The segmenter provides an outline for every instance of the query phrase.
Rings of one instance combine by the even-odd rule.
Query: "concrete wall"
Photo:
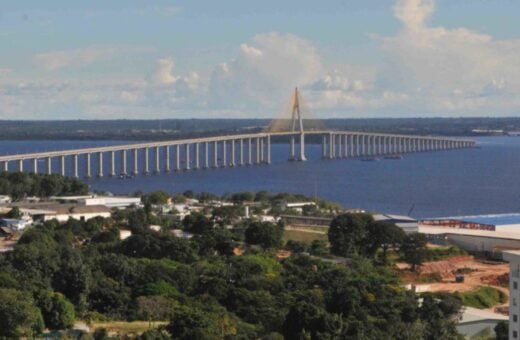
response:
[[[60,222],[64,222],[68,221],[69,217],[78,220],[84,219],[85,221],[91,219],[91,218],[100,217],[107,218],[111,216],[111,212],[101,212],[99,213],[89,213],[69,214],[49,215],[45,215],[44,220],[45,221],[47,221],[55,219],[59,221]]]
[[[494,328],[499,321],[493,320],[479,320],[481,321],[470,322],[462,324],[458,324],[456,327],[458,332],[462,334],[469,339],[478,337],[479,336],[484,336],[486,335],[495,336]]]
[[[509,225],[499,225],[495,226],[495,231],[504,232],[520,232],[520,224],[511,224]]]
[[[450,234],[446,234],[446,241],[454,244],[465,250],[469,251],[478,252],[491,252],[498,251],[504,249],[520,249],[520,240],[497,238],[486,237],[480,236],[466,235]]]

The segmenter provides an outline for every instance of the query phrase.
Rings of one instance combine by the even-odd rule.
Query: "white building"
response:
[[[0,204],[4,204],[11,203],[11,197],[7,195],[0,195]]]
[[[461,319],[457,323],[456,327],[458,332],[467,338],[472,339],[492,335],[490,336],[495,336],[494,329],[498,322],[509,320],[507,316],[489,311],[466,306],[463,309]]]
[[[70,218],[78,220],[86,221],[93,218],[98,217],[109,218],[111,215],[111,210],[107,207],[103,205],[94,205],[90,206],[71,206],[73,207],[61,206],[55,207],[54,209],[50,208],[49,210],[53,210],[53,213],[48,214],[44,216],[43,220],[46,221],[54,219],[58,220],[60,222],[66,222]]]
[[[428,235],[431,239],[436,239],[441,243],[445,243],[454,244],[467,251],[474,252],[480,252],[500,255],[503,250],[520,250],[520,233],[516,232],[511,232],[467,229],[463,228],[454,228],[425,225],[419,224],[419,232]]]
[[[503,258],[507,261],[509,261],[510,272],[509,277],[510,280],[509,287],[509,339],[520,339],[520,251],[503,251]]]
[[[110,196],[104,196],[102,197],[91,197],[78,199],[78,203],[87,206],[91,206],[102,205],[111,208],[124,208],[132,206],[141,206],[141,197],[132,197]]]
[[[0,219],[0,226],[4,227],[8,227],[14,231],[20,231],[24,230],[27,226],[31,224],[31,221],[30,221],[23,219],[11,219],[4,218]]]

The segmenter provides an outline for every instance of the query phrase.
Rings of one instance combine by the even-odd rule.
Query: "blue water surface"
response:
[[[274,192],[290,192],[322,197],[339,203],[346,208],[360,208],[387,213],[407,214],[411,211],[413,217],[426,217],[505,213],[520,212],[520,137],[478,137],[478,148],[403,155],[401,160],[380,159],[380,161],[366,162],[354,159],[344,160],[321,160],[321,145],[307,145],[307,162],[288,162],[289,147],[285,144],[274,144],[272,150],[272,165],[268,165],[162,173],[158,175],[140,175],[132,179],[109,178],[109,154],[104,155],[103,170],[105,177],[86,180],[92,189],[122,194],[144,191],[165,190],[173,193],[188,190],[221,194],[242,191],[253,191],[266,190]],[[130,143],[126,141],[0,141],[0,154],[9,154]],[[155,154],[152,148],[149,155],[150,170],[155,169]],[[97,155],[92,155],[92,175],[98,172]],[[84,175],[84,157],[79,158],[80,176]],[[127,160],[129,172],[133,163],[133,155],[128,153]],[[139,154],[139,171],[143,170],[143,150]],[[40,172],[46,171],[45,161],[39,161],[38,166]],[[120,171],[120,156],[116,153],[116,172]],[[26,160],[24,167],[26,171],[32,169],[32,163]],[[58,159],[53,162],[53,170],[57,172],[59,168]],[[185,159],[184,150],[181,150],[181,160]],[[16,164],[11,164],[10,169],[15,171]],[[190,166],[194,166],[192,153]],[[72,168],[68,165],[67,170],[69,174]],[[181,167],[187,165],[183,160]]]

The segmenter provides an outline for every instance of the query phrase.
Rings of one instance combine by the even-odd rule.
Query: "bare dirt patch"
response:
[[[476,259],[472,256],[455,256],[445,260],[439,261],[427,262],[420,266],[417,273],[412,273],[408,270],[404,269],[406,265],[399,265],[402,280],[406,283],[419,285],[425,283],[424,278],[427,275],[438,274],[441,278],[440,282],[432,282],[428,283],[428,291],[435,292],[443,292],[450,293],[471,291],[481,286],[490,286],[499,290],[509,297],[509,292],[507,284],[509,272],[509,267],[507,263],[498,263],[488,262]],[[458,274],[464,275],[464,282],[457,283],[455,280]],[[498,305],[491,309],[499,310]],[[502,306],[509,302],[505,302]]]

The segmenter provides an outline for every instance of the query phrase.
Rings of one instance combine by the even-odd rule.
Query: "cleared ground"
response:
[[[139,335],[148,330],[163,325],[167,324],[167,322],[152,322],[151,324],[147,321],[135,321],[131,322],[115,321],[110,322],[95,322],[91,324],[90,328],[92,332],[98,329],[103,328],[107,330],[110,336],[132,336]]]
[[[315,240],[321,240],[328,241],[327,231],[308,229],[310,228],[298,228],[286,226],[284,232],[284,237],[285,241],[291,240],[298,241],[311,242]]]
[[[401,269],[400,274],[405,283],[413,283],[419,285],[432,292],[445,292],[449,293],[474,291],[481,287],[485,286],[492,287],[504,293],[507,298],[500,305],[494,306],[489,310],[495,310],[507,305],[509,294],[507,278],[509,271],[509,267],[507,263],[500,263],[488,262],[476,259],[472,256],[456,256],[442,261],[437,261],[424,263],[421,267],[418,274],[412,273],[405,269],[409,266],[403,263],[398,263],[397,267]],[[436,277],[440,282],[433,282],[425,283],[423,277]],[[455,280],[457,274],[464,275],[464,282],[457,283]]]

